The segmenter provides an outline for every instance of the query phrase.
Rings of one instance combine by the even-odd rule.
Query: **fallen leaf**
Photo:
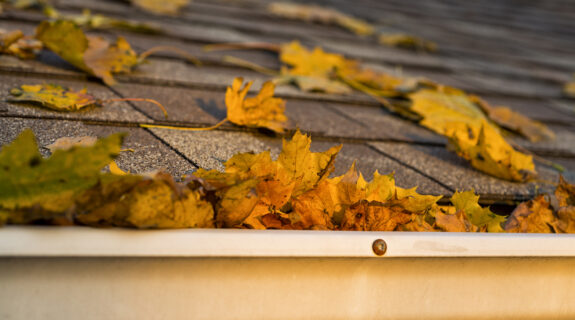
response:
[[[59,20],[67,20],[72,21],[79,26],[91,29],[121,29],[136,32],[150,34],[157,34],[162,33],[161,28],[150,24],[133,21],[113,18],[99,14],[94,14],[88,9],[83,9],[82,14],[68,15],[61,14],[53,7],[44,8],[44,13],[52,19]]]
[[[394,231],[399,225],[407,223],[411,221],[411,213],[398,206],[390,206],[374,201],[370,202],[366,200],[362,200],[353,205],[346,210],[342,223],[341,230],[370,231]]]
[[[448,136],[449,140],[449,147],[455,151],[458,155],[470,161],[471,165],[475,168],[496,177],[512,181],[524,182],[533,179],[537,176],[534,163],[531,155],[527,155],[514,150],[495,129],[491,125],[484,121],[480,128],[464,125],[460,123],[455,123],[451,125],[451,136]]]
[[[463,192],[457,192],[452,196],[451,200],[457,212],[461,211],[469,221],[472,224],[482,230],[486,230],[489,232],[503,232],[502,224],[507,219],[503,216],[501,216],[494,213],[488,208],[483,208],[478,204],[479,196],[475,195],[473,190],[469,191]],[[462,221],[459,217],[458,220]],[[465,228],[469,228],[467,225]]]
[[[435,52],[437,49],[437,45],[433,42],[411,35],[399,33],[393,34],[381,34],[378,39],[380,43],[388,46],[420,51]]]
[[[555,134],[546,126],[542,123],[533,120],[519,113],[514,111],[507,107],[502,106],[496,107],[491,107],[488,103],[477,97],[473,97],[478,104],[482,108],[489,118],[500,126],[518,133],[527,138],[532,142],[536,142],[555,139]]]
[[[569,96],[567,97],[575,98],[575,82],[568,82],[564,84],[563,91],[564,95]]]
[[[65,20],[60,20],[51,22],[44,21],[38,27],[36,31],[36,38],[42,42],[44,46],[57,54],[65,60],[80,69],[103,80],[106,84],[111,85],[115,84],[115,80],[111,74],[116,73],[129,72],[138,62],[138,57],[124,38],[118,37],[115,44],[110,44],[108,41],[101,37],[86,36],[80,28],[75,23]]]
[[[281,2],[277,2],[275,3],[271,3],[268,7],[268,11],[275,15],[291,19],[296,19],[311,22],[318,22],[326,24],[335,24],[347,29],[359,35],[370,35],[374,33],[374,27],[362,20],[350,16],[331,8],[327,8],[315,5],[309,5]]]
[[[201,197],[200,193],[196,191],[175,183],[170,175],[163,173],[158,173],[150,177],[135,175],[109,176],[102,178],[100,183],[88,190],[76,200],[77,213],[74,218],[78,223],[93,226],[114,226],[161,229],[172,228],[206,228],[214,226],[212,205]]]
[[[351,60],[346,60],[344,64],[338,68],[338,76],[346,83],[355,89],[371,95],[383,97],[395,97],[404,96],[408,93],[415,91],[418,88],[420,80],[413,78],[407,78],[397,77],[387,73],[382,72],[378,72],[368,68],[363,68],[359,62]]]
[[[242,88],[243,82],[243,78],[235,78],[232,86],[227,88],[225,101],[227,109],[227,117],[229,121],[235,124],[250,127],[257,127],[266,128],[276,132],[284,132],[287,119],[285,115],[285,102],[283,99],[274,97],[274,93],[275,85],[269,81],[264,83],[260,91],[257,96],[250,98],[246,98],[247,93],[253,82],[249,82]]]
[[[0,54],[4,54],[11,55],[15,56],[21,59],[33,59],[38,51],[42,49],[42,43],[30,37],[26,36],[19,30],[7,31],[0,28]]]
[[[101,175],[100,171],[104,167],[118,155],[123,137],[121,134],[112,135],[96,142],[93,146],[87,147],[76,146],[68,150],[56,150],[49,159],[42,158],[31,130],[26,130],[10,144],[3,147],[0,153],[0,167],[4,168],[0,173],[0,212],[11,212],[8,221],[15,223],[24,223],[40,219],[51,220],[48,218],[65,216],[74,203],[76,195],[97,184]]]
[[[53,110],[62,111],[77,111],[90,105],[97,104],[98,101],[92,96],[88,94],[85,88],[79,91],[73,91],[68,88],[52,84],[44,84],[42,85],[23,85],[19,88],[15,88],[10,91],[12,96],[8,101],[29,102],[37,103],[45,107]]]
[[[549,202],[545,200],[545,196],[541,195],[534,199],[522,203],[517,206],[508,219],[505,225],[504,230],[508,232],[535,233],[554,233],[556,228],[556,219],[549,205]]]
[[[189,0],[130,0],[132,4],[148,12],[161,15],[177,15],[184,6],[188,5]]]
[[[96,142],[97,138],[93,136],[80,136],[76,137],[63,137],[56,140],[52,143],[45,146],[52,154],[57,150],[68,150],[74,147],[89,147],[93,146]]]
[[[443,231],[452,232],[476,232],[478,229],[478,227],[473,225],[466,217],[463,210],[460,210],[452,214],[439,211],[437,211],[435,215],[435,225]]]

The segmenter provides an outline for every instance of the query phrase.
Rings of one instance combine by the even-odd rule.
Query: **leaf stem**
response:
[[[184,50],[177,47],[169,46],[157,46],[151,48],[139,55],[139,61],[141,62],[151,55],[158,52],[172,52],[177,54],[183,57],[192,63],[197,66],[201,66],[202,62],[201,61]]]
[[[141,102],[147,102],[152,103],[158,106],[162,111],[163,112],[166,119],[168,118],[168,114],[167,111],[163,105],[157,101],[152,99],[142,98],[115,98],[111,99],[97,100],[90,102],[90,104],[95,103],[100,103],[100,104],[112,102],[132,101]]]
[[[232,64],[236,66],[243,67],[260,73],[269,75],[274,76],[278,76],[279,72],[275,70],[264,67],[243,59],[232,56],[225,55],[222,59],[225,62]]]
[[[211,51],[228,50],[241,49],[248,50],[246,49],[257,50],[263,50],[275,52],[279,53],[281,49],[280,45],[270,43],[262,42],[249,42],[247,43],[229,43],[213,44],[204,46],[203,49],[205,51]]]
[[[229,121],[227,117],[222,120],[216,124],[210,127],[194,128],[186,127],[182,127],[163,125],[143,124],[139,124],[140,127],[147,128],[158,128],[169,129],[185,131],[206,131],[213,130],[219,127],[225,123]]]

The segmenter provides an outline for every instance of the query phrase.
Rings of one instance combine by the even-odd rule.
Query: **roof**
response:
[[[238,76],[255,81],[252,92],[271,77],[222,62],[223,55],[232,55],[271,68],[278,68],[277,58],[270,53],[255,51],[204,52],[202,48],[205,44],[236,42],[261,42],[282,43],[297,39],[307,46],[318,46],[387,70],[401,69],[404,74],[421,76],[477,94],[492,104],[503,104],[549,126],[558,137],[554,142],[532,143],[516,137],[511,140],[544,159],[563,165],[568,180],[575,181],[575,101],[563,97],[562,88],[575,71],[575,4],[568,1],[524,1],[519,6],[510,1],[457,2],[453,1],[413,1],[408,5],[398,0],[314,1],[372,22],[380,29],[406,32],[437,43],[440,50],[432,54],[382,46],[336,27],[274,17],[265,11],[267,3],[261,0],[219,1],[195,0],[177,17],[163,17],[136,10],[124,1],[57,0],[56,7],[64,13],[80,13],[84,8],[113,17],[152,22],[166,30],[162,35],[142,34],[113,30],[89,32],[112,40],[120,34],[139,52],[158,45],[176,46],[199,58],[204,64],[199,67],[173,54],[156,54],[132,73],[118,76],[119,84],[109,87],[79,71],[49,52],[44,52],[35,60],[22,60],[0,54],[0,146],[9,143],[25,128],[33,128],[40,146],[45,146],[64,136],[105,136],[115,132],[129,132],[125,147],[135,151],[119,155],[118,164],[123,170],[138,173],[162,168],[176,176],[201,168],[222,168],[222,162],[238,152],[272,150],[272,154],[280,152],[282,136],[227,124],[213,131],[195,132],[140,128],[137,124],[152,123],[192,126],[211,126],[224,119],[226,112],[224,101],[225,88]],[[506,182],[480,172],[445,148],[446,139],[381,107],[377,102],[362,94],[339,95],[301,92],[293,87],[277,87],[276,95],[285,99],[290,130],[298,128],[312,136],[312,150],[322,150],[343,142],[334,174],[343,174],[356,159],[359,170],[369,179],[376,169],[381,173],[395,172],[397,184],[403,187],[417,187],[421,193],[447,196],[458,190],[476,189],[483,203],[505,204],[530,198],[539,192],[552,189],[549,182],[557,182],[558,172],[538,161],[539,180],[527,183]],[[167,120],[155,106],[142,102],[116,102],[74,113],[50,111],[26,104],[7,103],[10,89],[20,84],[54,83],[78,89],[85,87],[97,98],[151,98],[165,105],[171,117]],[[17,28],[29,34],[44,17],[40,12],[18,10],[1,13],[0,28],[11,30]]]

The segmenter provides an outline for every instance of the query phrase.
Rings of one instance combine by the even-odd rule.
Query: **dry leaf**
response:
[[[53,110],[62,111],[77,111],[87,106],[92,105],[97,103],[97,100],[92,96],[88,94],[85,88],[79,91],[73,91],[69,89],[58,85],[48,84],[44,84],[42,85],[23,85],[19,88],[15,88],[10,91],[12,96],[8,101],[29,102],[37,103],[45,107]]]
[[[382,34],[378,37],[380,43],[389,46],[419,51],[435,52],[437,49],[437,45],[433,42],[416,37],[412,35],[398,33],[394,34]]]
[[[362,200],[353,205],[346,210],[342,223],[341,230],[370,231],[394,231],[400,225],[405,224],[411,221],[411,213],[398,206],[390,206],[374,201],[370,202],[366,200]]]
[[[91,147],[97,142],[97,138],[93,136],[81,136],[77,137],[63,137],[58,139],[51,144],[45,146],[52,154],[57,150],[68,150],[74,147]]]
[[[489,232],[502,232],[503,230],[501,225],[506,219],[504,216],[500,216],[494,213],[488,208],[483,208],[478,204],[479,196],[475,195],[473,190],[469,191],[463,192],[457,192],[452,196],[451,201],[455,207],[456,212],[460,211],[464,213],[465,217],[469,222],[483,231],[486,230]]]
[[[519,113],[514,111],[507,107],[501,106],[497,107],[493,107],[478,97],[472,97],[484,111],[490,119],[502,127],[511,130],[520,134],[527,138],[532,142],[536,142],[555,139],[555,134],[546,126],[542,123],[533,120]]]
[[[123,135],[118,134],[99,140],[91,147],[74,147],[68,150],[56,150],[49,159],[45,159],[40,155],[32,130],[25,130],[19,137],[10,144],[3,147],[0,153],[0,166],[5,169],[0,171],[0,212],[8,215],[8,222],[17,223],[24,223],[39,220],[51,220],[55,218],[63,218],[68,216],[68,211],[72,206],[78,194],[97,184],[101,175],[100,171],[119,153]]]
[[[232,123],[243,126],[267,128],[276,132],[284,132],[287,119],[285,115],[285,103],[284,99],[273,97],[275,87],[272,82],[265,82],[257,96],[252,98],[245,98],[252,82],[248,82],[242,89],[243,82],[243,78],[235,78],[232,86],[227,88],[226,95],[227,118]]]
[[[513,149],[496,130],[493,126],[484,121],[479,128],[456,123],[451,124],[451,136],[448,136],[449,140],[449,147],[453,149],[458,155],[470,161],[471,165],[475,168],[496,177],[512,181],[524,182],[536,178],[535,166],[531,155],[527,155],[519,152]]]
[[[144,10],[155,14],[166,15],[177,15],[184,6],[188,5],[191,0],[131,0],[132,4]]]
[[[302,20],[312,22],[318,22],[326,24],[335,24],[347,29],[359,35],[370,35],[374,33],[374,27],[362,20],[350,16],[331,8],[327,8],[314,5],[305,5],[301,4],[276,2],[269,5],[267,10],[271,13],[285,18]]]
[[[519,204],[510,216],[506,223],[504,228],[506,232],[537,233],[554,233],[556,228],[556,219],[550,207],[549,202],[545,200],[545,196],[541,195],[535,198],[535,199]]]
[[[36,31],[36,38],[42,42],[44,46],[57,54],[65,60],[80,69],[102,79],[106,84],[111,85],[115,84],[115,80],[111,74],[115,73],[129,72],[138,62],[137,56],[128,43],[122,37],[118,37],[116,43],[111,44],[106,40],[101,37],[86,36],[78,26],[71,21],[61,20],[50,22],[44,21],[38,27]]]
[[[38,51],[42,49],[42,43],[30,37],[26,36],[19,30],[14,30],[9,32],[2,29],[0,29],[0,54],[6,54],[15,56],[21,59],[33,59]]]

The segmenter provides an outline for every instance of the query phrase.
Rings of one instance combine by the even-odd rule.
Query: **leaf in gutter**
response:
[[[516,207],[507,221],[504,228],[506,232],[538,233],[550,233],[555,232],[556,226],[556,219],[550,206],[549,202],[545,200],[545,196],[541,195],[534,199],[520,204]]]
[[[485,230],[489,232],[503,232],[502,224],[507,219],[503,216],[500,216],[494,213],[488,208],[483,208],[478,204],[479,196],[475,195],[472,189],[471,191],[457,192],[452,196],[451,201],[455,207],[456,212],[462,211],[467,219],[475,226],[482,230]]]
[[[45,159],[40,155],[32,130],[25,130],[20,136],[9,145],[4,146],[0,154],[0,185],[0,207],[2,211],[9,211],[13,213],[8,220],[12,222],[22,223],[50,217],[65,215],[72,206],[78,194],[98,183],[100,176],[100,170],[116,157],[120,151],[123,135],[117,134],[100,140],[90,147],[73,147],[68,150],[56,150],[49,159]]]

